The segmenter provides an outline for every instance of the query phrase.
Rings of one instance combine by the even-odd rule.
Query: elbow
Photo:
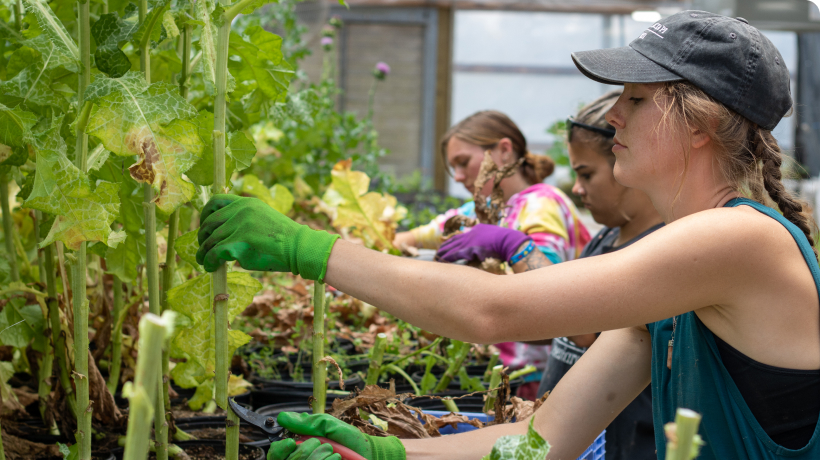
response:
[[[515,323],[514,319],[509,316],[503,314],[504,309],[500,306],[486,299],[476,308],[470,322],[470,330],[465,332],[471,337],[465,341],[480,344],[494,344],[508,341],[511,333],[510,329]]]

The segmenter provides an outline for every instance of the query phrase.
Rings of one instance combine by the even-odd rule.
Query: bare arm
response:
[[[534,428],[552,445],[549,460],[572,460],[578,457],[616,416],[650,383],[651,346],[649,334],[643,327],[605,332],[586,354],[571,368],[535,415]],[[495,426],[462,434],[426,440],[404,440],[408,460],[419,459],[478,459],[489,453],[498,437],[513,434],[525,434],[529,419],[518,423]]]
[[[410,247],[416,247],[416,239],[413,233],[408,231],[397,233],[393,241],[393,245],[397,248],[402,249],[403,246]]]
[[[773,288],[767,278],[749,274],[771,272],[761,254],[761,236],[753,232],[744,236],[741,226],[752,227],[738,211],[727,217],[725,210],[709,210],[677,221],[618,252],[559,264],[514,276],[497,276],[466,267],[401,259],[338,241],[330,256],[326,280],[329,284],[426,330],[460,340],[478,343],[537,340],[609,330],[648,323],[714,304],[729,304],[743,295],[752,295],[747,289],[756,282],[757,290]],[[756,247],[757,255],[751,256],[750,247]],[[527,318],[527,321],[511,321],[510,318]]]

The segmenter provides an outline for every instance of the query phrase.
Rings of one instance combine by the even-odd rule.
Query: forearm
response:
[[[650,382],[651,354],[651,345],[648,332],[634,327],[604,333],[561,380],[535,415],[535,428],[552,446],[548,460],[571,460],[577,458],[611,422]]]
[[[485,343],[494,339],[486,335],[491,317],[480,313],[492,311],[493,293],[497,296],[500,289],[497,285],[501,277],[468,267],[453,264],[426,262],[387,255],[339,240],[334,246],[329,259],[325,281],[333,287],[386,311],[418,327],[446,337],[474,343]]]
[[[537,248],[529,254],[511,267],[514,273],[516,274],[538,269],[548,266],[553,265],[551,261],[539,250]],[[518,248],[518,251],[523,250],[527,243]]]
[[[498,438],[509,435],[522,435],[526,433],[528,420],[521,422],[493,426],[455,435],[451,435],[435,438],[402,440],[407,454],[407,460],[423,459],[436,460],[478,460],[489,454]]]

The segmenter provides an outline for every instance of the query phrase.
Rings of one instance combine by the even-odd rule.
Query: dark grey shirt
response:
[[[651,386],[647,387],[607,428],[606,435],[605,456],[606,460],[656,460],[654,430],[652,416],[652,405]],[[580,358],[587,348],[578,346],[566,337],[553,339],[552,348],[538,390],[538,397],[554,389],[558,382]],[[613,247],[619,235],[619,228],[604,228],[587,244],[579,258],[589,257],[609,253],[626,247],[664,225],[660,224],[649,229],[621,246]]]

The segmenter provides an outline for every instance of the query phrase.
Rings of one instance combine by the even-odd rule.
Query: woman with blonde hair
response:
[[[791,108],[788,68],[771,41],[741,18],[730,18],[701,11],[684,11],[653,24],[627,47],[573,53],[574,62],[584,74],[596,81],[624,86],[623,94],[605,117],[616,130],[614,175],[620,184],[644,191],[667,225],[630,246],[613,253],[562,263],[514,276],[497,276],[450,264],[429,264],[374,252],[299,225],[255,199],[218,195],[203,209],[198,260],[214,271],[223,261],[236,260],[247,269],[290,271],[324,281],[424,329],[465,341],[484,343],[506,340],[532,340],[605,331],[558,384],[533,417],[533,428],[553,446],[548,459],[575,459],[651,380],[657,455],[664,459],[666,446],[663,427],[681,406],[702,413],[700,460],[820,459],[820,268],[814,250],[813,223],[801,204],[781,184],[782,153],[771,131]],[[416,440],[370,437],[330,416],[281,413],[277,421],[293,433],[325,436],[349,447],[369,459],[441,458],[482,458],[500,436],[526,433],[528,420],[440,438]],[[326,458],[332,455],[314,441],[297,446],[290,440],[272,444],[270,458]],[[530,240],[511,235],[494,239],[493,250],[510,260],[532,245]],[[532,250],[517,263],[544,256]]]

